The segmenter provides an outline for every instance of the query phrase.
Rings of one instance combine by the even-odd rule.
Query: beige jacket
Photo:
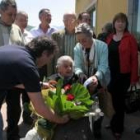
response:
[[[6,45],[7,44],[11,44],[24,45],[24,42],[20,28],[16,25],[14,23],[11,27],[7,26],[6,26],[1,23],[0,24],[0,46]]]

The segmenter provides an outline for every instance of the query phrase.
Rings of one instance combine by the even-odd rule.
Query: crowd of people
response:
[[[67,134],[67,140],[74,140],[73,136],[70,137],[71,132],[73,133],[77,132],[77,137],[81,140],[90,140],[94,138],[102,138],[101,129],[101,124],[104,117],[100,118],[93,123],[93,134],[90,129],[88,118],[82,118],[76,121],[71,120],[68,115],[61,116],[57,115],[54,111],[45,105],[41,95],[41,90],[44,88],[48,88],[52,85],[47,81],[48,79],[52,80],[65,79],[68,83],[77,81],[82,84],[86,81],[90,82],[86,86],[91,96],[99,90],[103,89],[108,90],[111,95],[113,105],[115,112],[110,121],[109,126],[115,139],[119,140],[123,134],[124,130],[125,108],[125,95],[131,84],[132,85],[136,85],[138,81],[138,47],[137,42],[133,35],[128,30],[128,20],[127,15],[123,13],[117,13],[111,21],[103,26],[102,31],[99,35],[95,35],[92,27],[90,14],[87,12],[81,12],[77,17],[75,12],[66,12],[63,16],[64,29],[58,30],[50,26],[52,18],[50,9],[45,8],[40,10],[38,15],[40,22],[39,26],[27,31],[26,29],[28,22],[28,14],[24,11],[17,11],[17,5],[15,0],[2,0],[0,3],[0,15],[1,13],[0,22],[0,108],[5,100],[7,105],[7,140],[20,140],[18,124],[22,108],[23,110],[23,122],[32,125],[33,123],[33,118],[31,118],[31,112],[26,112],[23,106],[31,101],[38,113],[46,119],[59,124],[56,128],[53,139],[59,139],[57,138],[65,139]],[[0,140],[3,140],[3,125],[2,116],[0,112]],[[21,98],[23,104],[21,108],[20,104]],[[70,133],[68,128],[72,128]]]

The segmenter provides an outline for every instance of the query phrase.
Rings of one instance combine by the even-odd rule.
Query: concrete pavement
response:
[[[125,130],[123,135],[121,139],[122,140],[140,140],[140,135],[135,134],[135,129],[139,127],[140,127],[140,112],[136,112],[132,114],[126,114],[125,125]],[[109,129],[105,129],[105,127],[104,126],[109,123],[109,119],[105,117],[104,118],[102,126],[102,139],[100,140],[114,140],[114,139],[112,135],[110,130]],[[21,117],[19,124],[20,132],[20,136],[23,137],[24,137],[26,133],[31,127],[31,126],[26,125],[22,123],[22,119]],[[4,140],[6,140],[6,136],[5,129],[7,124],[6,121],[6,104],[3,104],[2,111],[2,113],[4,121]],[[93,140],[95,140],[94,137]]]

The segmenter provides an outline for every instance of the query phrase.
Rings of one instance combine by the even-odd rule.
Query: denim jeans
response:
[[[1,112],[0,110],[0,140],[3,140],[3,122]]]

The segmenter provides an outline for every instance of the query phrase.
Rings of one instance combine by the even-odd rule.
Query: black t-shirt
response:
[[[120,73],[120,66],[119,53],[119,49],[120,41],[114,41],[112,38],[112,40],[108,46],[110,47],[108,47],[109,49],[109,64],[111,72],[111,73],[115,74],[113,73]]]
[[[25,90],[28,92],[39,92],[41,89],[39,82],[39,75],[38,70],[35,64],[35,59],[31,53],[27,48],[21,46],[13,45],[7,45],[0,47],[0,90],[4,90],[12,88],[16,85],[18,84],[22,84],[25,86]]]

